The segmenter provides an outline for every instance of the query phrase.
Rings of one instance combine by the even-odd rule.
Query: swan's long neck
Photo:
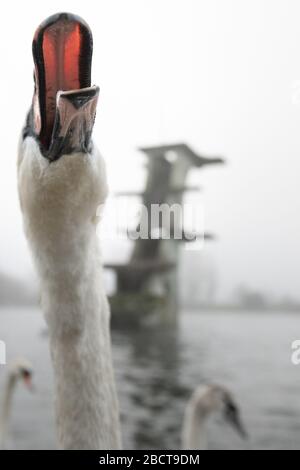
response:
[[[0,449],[4,449],[5,447],[7,437],[9,430],[9,425],[12,406],[12,400],[16,382],[15,378],[11,375],[9,375],[7,380],[5,384],[4,391],[1,403],[0,416]]]
[[[188,450],[207,450],[208,445],[207,440],[206,426],[207,422],[208,415],[200,409],[193,403],[188,406],[185,414],[182,435],[182,445],[183,449]]]
[[[120,449],[119,415],[113,373],[109,325],[109,308],[103,291],[101,267],[95,231],[93,226],[91,233],[79,235],[75,233],[66,251],[59,253],[59,246],[53,262],[48,259],[48,263],[42,262],[44,267],[46,263],[49,268],[41,270],[42,292],[42,303],[50,333],[50,346],[54,369],[56,392],[56,409],[59,443],[63,449]]]
[[[49,18],[39,27],[34,36],[33,47],[36,83],[33,104],[27,118],[20,143],[18,164],[19,192],[26,233],[33,252],[42,287],[42,305],[49,328],[51,353],[53,361],[56,389],[56,411],[60,446],[65,449],[115,449],[120,447],[119,415],[113,375],[109,326],[109,310],[103,287],[95,223],[99,205],[105,201],[107,190],[106,176],[103,161],[91,139],[99,92],[99,87],[91,87],[92,34],[88,26],[80,17],[67,13],[60,13]]]

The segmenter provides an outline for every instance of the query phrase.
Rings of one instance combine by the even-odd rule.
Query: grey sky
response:
[[[141,188],[143,183],[142,159],[135,150],[137,146],[183,140],[204,154],[221,155],[227,159],[228,165],[192,175],[191,180],[205,187],[207,228],[217,233],[219,241],[207,248],[207,254],[213,259],[219,273],[220,297],[226,296],[241,282],[281,295],[288,294],[298,297],[300,273],[299,261],[300,205],[299,191],[300,123],[300,30],[299,26],[300,4],[297,0],[126,0],[84,0],[53,0],[50,7],[44,2],[10,0],[2,6],[2,24],[0,29],[2,110],[0,131],[2,144],[0,181],[1,243],[0,270],[25,278],[31,274],[31,265],[22,230],[17,198],[15,168],[17,139],[32,93],[32,72],[31,41],[34,30],[40,21],[56,11],[68,10],[83,16],[93,29],[95,43],[93,77],[102,90],[94,135],[108,164],[111,189]],[[105,253],[108,257],[113,249],[105,244]]]

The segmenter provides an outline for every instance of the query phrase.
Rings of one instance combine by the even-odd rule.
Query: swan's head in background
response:
[[[10,422],[14,393],[19,383],[22,383],[29,391],[33,392],[34,390],[32,379],[33,377],[33,367],[27,359],[19,358],[10,363],[7,370],[6,383],[3,389],[3,395],[0,404],[0,450],[9,448],[8,438]]]
[[[213,396],[217,408],[219,404],[219,407],[224,419],[243,439],[247,438],[247,433],[241,418],[241,414],[237,403],[233,395],[230,391],[225,388],[221,386],[214,385],[210,387],[212,397]]]
[[[246,438],[247,434],[241,419],[239,407],[232,393],[223,386],[211,384],[212,385],[201,386],[195,391],[191,401],[199,414],[203,417],[208,416],[212,413],[216,412],[220,412],[225,422],[232,426],[233,428],[241,437]]]
[[[239,407],[232,393],[223,386],[211,384],[209,385],[201,385],[195,390],[186,408],[183,431],[183,447],[187,449],[205,449],[207,445],[206,433],[205,426],[210,417],[215,414],[219,414],[223,417],[224,421],[230,425],[243,439],[247,438],[247,434],[241,418]]]
[[[24,358],[20,358],[13,361],[9,366],[8,373],[10,383],[16,384],[19,382],[24,384],[26,388],[32,391],[34,390],[33,383],[33,368],[30,362]]]

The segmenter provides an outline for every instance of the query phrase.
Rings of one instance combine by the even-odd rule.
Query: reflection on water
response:
[[[189,389],[181,381],[181,360],[179,339],[176,329],[159,328],[141,329],[119,333],[114,333],[113,338],[116,351],[122,354],[116,354],[117,374],[121,395],[124,401],[123,405],[124,433],[125,446],[139,448],[167,448],[179,446],[179,434],[181,423],[182,409],[181,405],[189,395]],[[123,384],[127,384],[127,394],[122,390]],[[130,410],[134,410],[134,420]],[[124,349],[128,353],[123,356]],[[128,436],[128,429],[132,430]]]
[[[177,330],[165,327],[117,331],[113,332],[114,353],[119,395],[121,403],[124,446],[128,448],[169,449],[179,448],[182,418],[186,402],[194,388],[200,383],[208,381],[219,382],[231,388],[234,392],[243,412],[243,417],[251,437],[249,441],[244,442],[220,420],[213,421],[209,427],[210,448],[227,449],[259,448],[272,449],[300,449],[300,368],[291,365],[291,342],[296,339],[299,328],[299,316],[292,314],[241,314],[215,313],[189,314],[182,315]],[[15,448],[33,449],[55,448],[52,376],[49,358],[47,339],[42,333],[44,324],[41,314],[27,310],[2,310],[0,314],[0,339],[7,341],[8,357],[13,358],[20,355],[28,357],[35,366],[37,391],[32,396],[20,387],[15,397],[12,431]],[[2,387],[6,369],[0,367],[0,386]]]

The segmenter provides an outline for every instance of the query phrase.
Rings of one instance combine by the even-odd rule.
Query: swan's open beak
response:
[[[92,34],[88,26],[80,17],[67,13],[61,13],[49,17],[36,31],[33,42],[33,54],[35,65],[35,89],[32,107],[23,136],[32,135],[38,140],[43,155],[50,160],[56,160],[65,154],[76,152],[89,152],[91,145],[91,136],[94,122],[99,91],[98,87],[91,87],[91,68],[93,44]]]

